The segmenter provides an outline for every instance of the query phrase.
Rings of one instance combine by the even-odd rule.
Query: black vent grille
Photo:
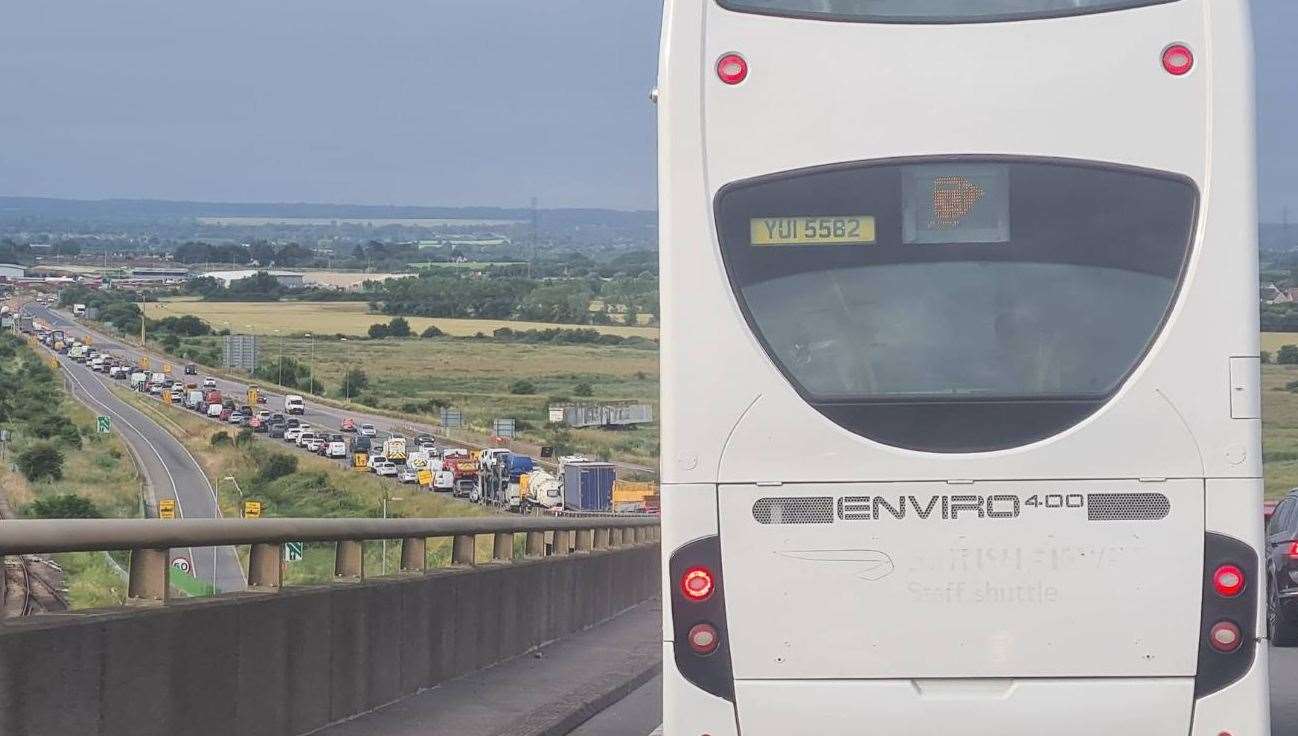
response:
[[[752,511],[755,520],[762,524],[828,524],[834,521],[834,501],[832,497],[774,497],[760,499],[755,502]]]
[[[1157,493],[1090,493],[1087,499],[1088,521],[1146,521],[1166,518],[1170,512],[1170,501],[1165,495]]]

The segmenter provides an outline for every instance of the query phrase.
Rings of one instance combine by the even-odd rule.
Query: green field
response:
[[[393,315],[370,313],[367,304],[358,302],[213,302],[179,298],[146,304],[146,316],[153,319],[192,314],[211,324],[214,329],[228,329],[235,333],[271,335],[277,332],[283,335],[307,333],[334,335],[364,336],[372,324],[389,322]],[[435,325],[446,334],[456,336],[490,335],[494,330],[505,327],[517,330],[588,327],[602,333],[658,339],[658,328],[619,325],[603,326],[589,326],[503,320],[406,317],[416,335],[430,325]]]

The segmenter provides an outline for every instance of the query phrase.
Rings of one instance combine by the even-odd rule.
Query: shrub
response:
[[[67,493],[40,497],[27,507],[26,511],[29,516],[46,519],[93,519],[102,518],[102,514],[97,508],[92,501],[74,493]]]
[[[573,390],[574,395],[581,397],[589,397],[593,395],[593,389],[590,383],[584,382],[576,385]]]
[[[222,430],[217,432],[210,437],[210,446],[226,446],[231,444],[231,438],[227,431]]]
[[[1279,350],[1276,357],[1276,362],[1280,364],[1292,365],[1293,364],[1298,364],[1298,345],[1282,345]]]
[[[1271,364],[1273,360],[1272,354],[1268,351],[1260,351],[1260,362],[1263,364]]]
[[[511,384],[510,389],[510,394],[523,395],[528,395],[536,393],[536,388],[534,384],[526,380],[519,380]]]
[[[251,445],[254,440],[254,431],[250,428],[244,428],[239,431],[234,440],[234,444],[239,447],[245,447]]]
[[[379,339],[387,337],[390,335],[390,329],[389,325],[381,323],[374,323],[368,329],[368,336],[373,339]]]
[[[405,338],[411,336],[412,332],[407,320],[402,317],[394,317],[388,324],[388,334],[392,337]]]
[[[445,333],[434,325],[430,325],[424,329],[420,336],[422,338],[430,338],[443,336]]]
[[[271,453],[259,462],[258,477],[262,482],[268,482],[298,472],[298,457],[281,453]]]
[[[16,462],[17,466],[27,480],[36,481],[45,478],[56,480],[63,478],[64,455],[53,442],[37,442],[17,455]]]

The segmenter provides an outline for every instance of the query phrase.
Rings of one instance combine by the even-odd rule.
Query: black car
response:
[[[426,444],[434,444],[435,442],[434,438],[428,434],[419,434],[414,439],[414,444],[418,446]]]
[[[364,452],[368,453],[372,447],[371,438],[360,435],[358,435],[351,438],[351,452],[354,453]]]
[[[184,373],[187,375],[197,375],[197,366],[194,364],[186,364],[184,368]]]
[[[266,425],[267,429],[267,433],[270,438],[283,438],[285,430],[287,429],[287,424],[281,421],[277,422],[273,420]]]
[[[301,422],[298,418],[288,418],[286,421],[286,426],[290,428],[300,426]]]
[[[283,423],[287,421],[284,415],[279,413],[275,413],[271,415],[270,420],[272,422],[278,422]]]
[[[1276,507],[1267,527],[1268,625],[1273,646],[1298,647],[1298,489],[1293,489]]]

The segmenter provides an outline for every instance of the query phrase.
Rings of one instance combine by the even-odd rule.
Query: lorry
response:
[[[616,478],[616,469],[611,463],[601,462],[582,461],[562,464],[564,505],[567,509],[583,511],[613,511],[612,495],[614,482]]]
[[[73,305],[73,314],[76,316],[84,316],[87,308],[85,304],[78,303]]]
[[[477,461],[470,458],[454,458],[446,463],[445,468],[453,474],[454,482],[453,494],[457,497],[468,497],[478,490],[478,476],[479,466]]]
[[[150,381],[151,386],[156,386],[160,387],[166,384],[168,377],[166,373],[160,372],[153,372]]]
[[[408,454],[406,440],[404,437],[396,436],[387,438],[383,443],[383,456],[394,463],[400,464],[406,462]]]
[[[563,484],[561,478],[539,468],[521,476],[519,483],[519,494],[523,505],[529,505],[548,510],[563,507]]]
[[[18,330],[23,333],[29,334],[34,331],[34,321],[32,317],[27,315],[20,315],[18,318]]]

